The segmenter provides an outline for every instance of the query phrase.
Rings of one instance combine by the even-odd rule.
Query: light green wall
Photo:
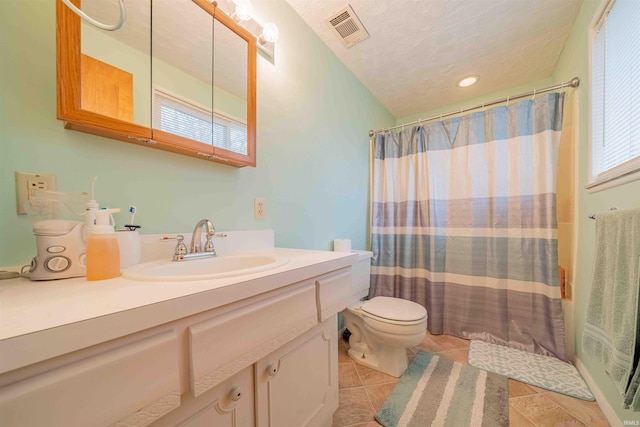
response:
[[[56,174],[60,191],[88,191],[91,178],[97,174],[96,197],[103,205],[126,208],[133,203],[139,208],[136,218],[145,233],[191,231],[198,219],[210,217],[219,230],[275,229],[277,246],[330,250],[333,238],[351,238],[355,249],[364,249],[367,222],[368,154],[368,129],[391,126],[396,121],[321,41],[284,0],[254,0],[254,5],[262,20],[276,22],[280,29],[280,40],[277,44],[275,65],[258,56],[257,167],[240,169],[63,129],[63,123],[56,118],[55,69],[55,2],[48,0],[1,0],[0,5],[0,90],[2,98],[0,125],[0,265],[27,264],[36,251],[29,218],[16,215],[14,170]],[[253,219],[253,196],[266,197],[267,220]],[[117,218],[121,224],[128,216],[120,213]]]
[[[622,409],[622,400],[613,383],[600,365],[589,358],[582,350],[581,339],[586,317],[586,310],[591,283],[595,236],[595,222],[588,219],[588,214],[606,211],[613,207],[620,209],[640,207],[640,180],[591,194],[584,189],[588,182],[589,140],[589,60],[588,49],[589,37],[588,32],[595,14],[600,4],[600,0],[585,0],[553,74],[554,83],[565,81],[576,75],[582,80],[577,90],[579,97],[579,131],[577,177],[577,260],[574,286],[576,354],[585,366],[622,422],[626,420],[640,421],[640,413]]]

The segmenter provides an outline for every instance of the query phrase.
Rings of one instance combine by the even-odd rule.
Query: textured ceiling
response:
[[[583,0],[286,0],[329,47],[395,117],[403,117],[434,109],[478,96],[550,76]],[[334,34],[325,19],[349,3],[371,36],[348,50]],[[468,88],[458,88],[455,84],[459,78],[473,73],[480,77],[479,82]]]

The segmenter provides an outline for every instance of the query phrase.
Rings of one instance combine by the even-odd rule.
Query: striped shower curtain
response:
[[[373,142],[372,246],[373,256],[370,296],[394,296],[418,302],[428,310],[428,330],[434,334],[448,334],[507,346],[521,350],[566,359],[558,272],[556,206],[555,196],[557,157],[562,121],[563,94],[552,93],[530,100],[404,130],[398,133],[377,134]]]

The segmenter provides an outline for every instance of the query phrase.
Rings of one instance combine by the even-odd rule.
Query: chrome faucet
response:
[[[212,239],[215,234],[215,229],[211,221],[207,219],[201,219],[196,225],[193,232],[190,248],[190,253],[192,254],[205,252],[206,253],[211,253],[210,257],[211,256],[216,256],[216,255]],[[203,249],[201,239],[203,225],[206,230],[206,241]]]
[[[221,237],[227,237],[227,233],[220,233],[216,235],[215,229],[211,221],[207,219],[201,219],[196,225],[194,229],[191,241],[190,249],[189,251],[184,243],[184,236],[182,235],[171,237],[166,236],[161,238],[161,240],[178,240],[173,257],[173,261],[179,261],[212,257],[217,256],[212,239],[216,236]],[[202,244],[202,238],[203,226],[205,230],[206,242]]]

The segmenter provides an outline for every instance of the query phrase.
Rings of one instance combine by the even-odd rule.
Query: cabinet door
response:
[[[336,315],[332,317],[273,353],[256,363],[256,374],[257,426],[262,427],[277,427],[288,426],[311,427],[330,425],[331,418],[338,405],[337,340],[337,326]]]
[[[167,427],[171,426],[190,427],[255,427],[254,398],[254,367],[250,366],[197,398],[190,393],[183,393],[182,398],[182,404],[180,408],[157,421],[152,427]]]

